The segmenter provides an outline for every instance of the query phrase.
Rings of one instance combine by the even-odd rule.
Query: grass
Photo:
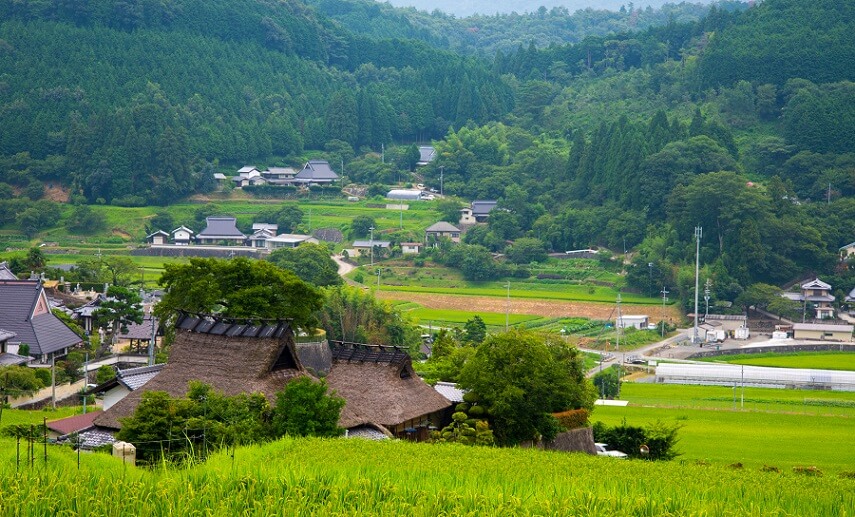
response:
[[[855,371],[855,355],[851,352],[798,352],[794,353],[772,353],[728,355],[706,358],[701,360],[713,362],[723,362],[746,365],[789,368],[817,369],[851,371]]]
[[[828,472],[850,471],[855,463],[855,438],[851,431],[855,425],[855,393],[835,393],[749,388],[745,390],[745,409],[734,409],[733,388],[709,386],[663,385],[623,383],[621,398],[630,402],[626,407],[598,406],[590,419],[613,425],[625,421],[632,425],[642,425],[657,420],[681,424],[679,449],[683,454],[680,459],[690,462],[701,460],[723,465],[739,462],[753,470],[768,464],[788,470],[795,466],[814,465]],[[740,408],[741,391],[736,389],[736,408]]]
[[[455,326],[461,326],[471,319],[476,315],[480,317],[488,327],[504,327],[506,315],[498,313],[465,311],[457,310],[418,308],[406,311],[420,323],[432,322],[440,327],[449,324]],[[508,320],[509,324],[514,326],[542,319],[540,316],[532,315],[508,314]]]
[[[0,514],[31,515],[270,515],[482,515],[844,515],[855,506],[855,481],[833,477],[817,478],[785,473],[733,470],[723,466],[614,460],[609,458],[526,449],[467,448],[463,446],[416,444],[404,441],[285,439],[265,445],[243,448],[214,455],[206,464],[182,470],[145,470],[126,467],[103,455],[82,455],[80,471],[75,466],[76,457],[68,449],[51,451],[49,462],[15,472],[13,452],[0,451]]]
[[[77,414],[82,411],[81,407],[60,407],[55,410],[51,409],[39,410],[26,410],[4,409],[2,413],[2,420],[0,420],[0,429],[8,425],[31,424],[41,424],[45,418],[49,421],[63,418]]]
[[[605,287],[575,286],[567,286],[560,290],[516,290],[512,281],[510,294],[511,298],[598,302],[603,303],[614,303],[617,296],[617,290]],[[381,291],[411,292],[473,296],[506,297],[507,291],[500,282],[482,284],[476,287],[473,283],[468,283],[461,287],[424,287],[408,285],[395,285],[381,284]],[[654,299],[636,295],[622,294],[622,299],[624,303],[653,305],[662,303]]]

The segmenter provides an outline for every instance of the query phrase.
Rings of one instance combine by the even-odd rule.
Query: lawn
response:
[[[727,355],[701,359],[706,361],[757,366],[792,368],[855,371],[855,353],[845,352],[816,352],[776,353]]]

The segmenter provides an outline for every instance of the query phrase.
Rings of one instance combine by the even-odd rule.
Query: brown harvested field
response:
[[[477,296],[385,291],[375,292],[376,297],[380,299],[407,301],[417,303],[427,308],[503,313],[506,309],[506,302],[505,298]],[[510,298],[509,313],[535,315],[546,317],[585,317],[593,319],[605,319],[613,316],[614,304],[586,302],[523,299]],[[622,313],[627,314],[645,314],[650,316],[652,321],[658,321],[662,313],[662,306],[622,304]],[[678,321],[680,316],[675,306],[668,306],[664,309],[670,321]]]

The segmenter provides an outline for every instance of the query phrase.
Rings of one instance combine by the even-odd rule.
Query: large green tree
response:
[[[562,341],[519,330],[488,336],[465,365],[460,375],[459,383],[462,388],[473,391],[488,409],[498,441],[504,445],[516,445],[526,440],[547,439],[553,438],[557,431],[555,419],[549,413],[578,408],[591,408],[595,396],[590,382],[586,379],[580,353]]]
[[[326,246],[312,243],[307,243],[291,249],[285,248],[273,252],[267,259],[281,268],[294,272],[300,279],[317,286],[324,286],[339,285],[343,282],[338,273],[337,265],[330,255],[329,250]]]
[[[167,264],[159,282],[168,292],[154,310],[163,321],[170,321],[179,310],[197,313],[215,313],[223,316],[239,318],[292,318],[295,325],[300,328],[312,328],[316,321],[314,314],[321,307],[323,299],[321,292],[292,273],[269,262],[243,258],[227,260],[208,258],[192,258],[185,264]]]

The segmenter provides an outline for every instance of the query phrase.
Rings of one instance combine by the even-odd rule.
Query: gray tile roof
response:
[[[473,201],[471,205],[472,211],[474,216],[486,216],[497,206],[497,201],[479,200],[481,201]]]
[[[372,245],[372,241],[368,240],[357,240],[353,242],[353,248],[370,248]],[[373,240],[373,246],[383,248],[389,248],[391,243],[388,241]]]
[[[21,356],[17,354],[7,353],[0,353],[0,366],[23,365],[29,362],[32,358],[28,356]]]
[[[330,181],[339,179],[339,177],[331,168],[328,162],[323,160],[310,160],[304,167],[294,178],[299,179],[313,181]]]
[[[463,397],[465,393],[463,390],[459,389],[455,383],[445,382],[437,382],[434,388],[436,391],[452,403],[458,403],[463,402]]]
[[[7,263],[4,261],[0,263],[0,280],[17,280],[17,276],[10,270]]]
[[[431,161],[435,158],[435,151],[434,147],[430,146],[420,146],[419,149],[420,157],[417,163],[427,163]]]
[[[128,325],[128,331],[120,334],[119,338],[127,339],[146,340],[150,340],[152,332],[152,325],[157,326],[158,322],[157,318],[152,319],[150,315],[145,315],[142,324],[132,323]]]
[[[246,238],[246,235],[239,231],[236,226],[236,218],[232,217],[206,217],[207,227],[198,234],[198,238]]]
[[[35,281],[10,281],[0,281],[0,328],[13,332],[18,335],[10,342],[28,344],[30,348],[30,354],[35,356],[55,352],[79,343],[83,340],[73,332],[60,320],[50,312],[31,317],[39,297],[43,291],[41,282]]]
[[[845,332],[852,333],[855,326],[851,325],[821,324],[803,323],[796,323],[792,326],[794,330],[814,331],[833,332]]]
[[[136,390],[143,386],[150,380],[156,376],[163,368],[166,364],[154,364],[156,365],[120,370],[117,374],[117,379],[126,387],[132,391]]]
[[[444,221],[440,221],[432,225],[426,229],[426,232],[460,232],[461,230],[453,225],[449,223]]]
[[[9,331],[0,328],[0,342],[2,342],[8,339],[15,337],[17,335],[13,332]]]

